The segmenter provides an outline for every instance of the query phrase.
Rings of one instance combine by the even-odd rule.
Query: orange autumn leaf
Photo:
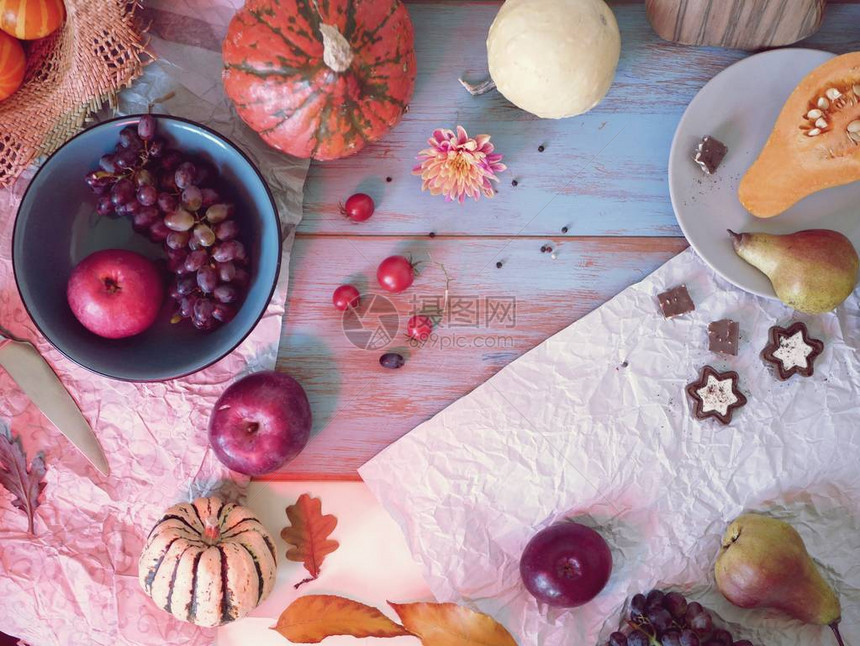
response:
[[[516,641],[505,628],[489,616],[452,603],[423,603],[397,604],[389,602],[397,613],[406,629],[421,640],[423,646],[517,646]]]
[[[337,526],[337,518],[332,515],[323,515],[320,498],[313,498],[306,494],[302,494],[295,504],[287,507],[286,512],[291,525],[281,531],[281,537],[288,543],[294,546],[286,551],[286,558],[291,561],[302,562],[311,576],[295,585],[296,589],[303,584],[318,577],[324,557],[339,548],[339,542],[327,538]]]
[[[323,595],[308,595],[298,599],[285,609],[273,629],[292,643],[317,643],[330,636],[347,635],[359,638],[368,637],[389,637],[406,636],[411,634],[392,621],[375,608],[339,596]]]

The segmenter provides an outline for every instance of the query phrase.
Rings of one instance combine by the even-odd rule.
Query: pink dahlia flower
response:
[[[422,190],[429,190],[432,195],[444,195],[447,202],[457,200],[462,204],[466,197],[472,197],[477,201],[481,194],[491,199],[496,193],[490,181],[499,182],[497,174],[507,169],[501,161],[504,156],[494,152],[494,146],[490,142],[490,135],[483,134],[471,139],[463,127],[458,125],[456,133],[449,129],[436,129],[428,141],[429,147],[421,151],[417,157],[422,162],[413,168],[412,174],[422,176]]]

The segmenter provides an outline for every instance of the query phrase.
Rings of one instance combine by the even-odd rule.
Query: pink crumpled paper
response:
[[[216,490],[236,496],[248,482],[223,468],[208,448],[206,429],[210,408],[225,387],[241,374],[274,367],[284,315],[293,232],[301,217],[302,188],[308,164],[271,151],[235,117],[220,88],[220,39],[239,0],[220,0],[215,3],[188,2],[150,2],[147,11],[154,24],[170,26],[169,34],[153,29],[151,45],[160,61],[148,67],[143,78],[119,97],[121,113],[143,112],[150,101],[173,92],[173,97],[154,109],[204,122],[229,137],[255,159],[274,192],[287,235],[277,290],[262,321],[236,351],[215,365],[190,377],[163,383],[137,384],[114,381],[81,369],[52,348],[36,330],[20,302],[12,271],[11,242],[15,212],[32,170],[11,189],[0,193],[0,323],[14,334],[33,342],[69,389],[100,439],[112,469],[109,478],[102,477],[0,369],[0,422],[22,437],[29,459],[39,450],[45,453],[48,469],[42,503],[36,512],[36,538],[28,536],[26,515],[12,507],[10,494],[0,489],[0,631],[16,636],[32,646],[199,645],[214,643],[214,632],[180,622],[156,607],[138,586],[138,559],[147,531],[170,504]]]

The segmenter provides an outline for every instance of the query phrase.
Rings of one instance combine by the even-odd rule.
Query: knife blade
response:
[[[103,476],[108,476],[110,472],[109,466],[99,441],[75,402],[53,370],[36,349],[28,342],[13,340],[0,336],[0,364],[30,399],[91,463]]]

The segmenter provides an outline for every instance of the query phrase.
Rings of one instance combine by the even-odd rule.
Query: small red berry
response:
[[[427,340],[432,332],[433,328],[433,323],[431,319],[424,315],[414,315],[407,321],[406,330],[407,337],[423,342]]]
[[[362,193],[358,193],[349,197],[344,205],[340,205],[340,210],[341,214],[356,222],[362,222],[368,219],[373,215],[375,207],[373,199],[369,195]]]
[[[345,311],[349,308],[356,308],[360,303],[360,296],[359,291],[352,285],[346,284],[338,287],[334,292],[332,297],[332,301],[335,308],[341,311]]]

